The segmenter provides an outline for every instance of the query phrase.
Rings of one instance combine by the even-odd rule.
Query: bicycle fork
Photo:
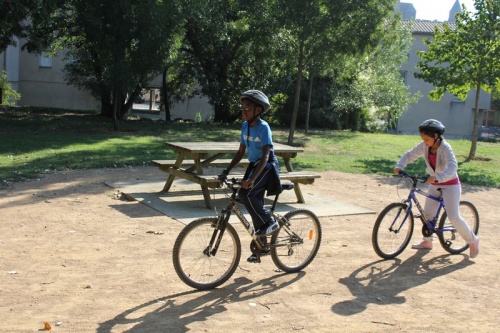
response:
[[[232,212],[228,209],[223,209],[219,217],[215,226],[214,224],[214,230],[211,238],[207,247],[203,252],[207,256],[215,256],[216,254],[226,228],[227,223],[229,223],[229,219]]]

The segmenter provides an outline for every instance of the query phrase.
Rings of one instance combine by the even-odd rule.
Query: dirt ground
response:
[[[245,232],[239,233],[244,245],[240,267],[228,282],[213,291],[195,291],[181,282],[174,271],[171,258],[173,242],[183,225],[141,203],[115,199],[115,190],[102,183],[109,180],[152,179],[164,177],[163,173],[152,167],[60,172],[43,176],[39,179],[15,184],[9,190],[0,190],[0,332],[39,332],[47,321],[56,332],[305,332],[499,332],[500,284],[499,190],[463,185],[463,199],[473,201],[480,213],[480,255],[471,261],[467,254],[449,255],[438,245],[431,251],[406,250],[398,259],[381,261],[372,249],[371,234],[376,214],[322,217],[323,240],[317,259],[300,274],[277,274],[269,256],[260,264],[247,264],[249,237]],[[302,189],[379,212],[388,202],[399,201],[394,178],[324,172],[321,179]],[[412,242],[419,237],[419,225]]]

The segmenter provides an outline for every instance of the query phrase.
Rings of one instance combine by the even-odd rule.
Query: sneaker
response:
[[[253,254],[247,258],[247,262],[253,263],[257,263],[257,258],[256,254]],[[262,250],[261,254],[259,255],[262,257],[270,254],[270,249],[265,249],[267,250]]]
[[[412,247],[412,249],[422,249],[431,250],[433,246],[433,244],[432,240],[429,240],[425,239],[421,241],[421,242],[413,244]]]
[[[470,258],[476,258],[479,253],[479,239],[480,238],[476,237],[476,240],[472,243],[469,245],[470,249],[470,255],[469,253]]]
[[[275,219],[271,219],[273,220],[265,224],[258,230],[257,230],[255,234],[258,236],[268,235],[272,233],[277,230],[278,230],[279,226],[279,224]]]

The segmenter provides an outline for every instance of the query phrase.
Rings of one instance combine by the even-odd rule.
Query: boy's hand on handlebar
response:
[[[217,178],[218,178],[219,182],[225,182],[229,173],[230,172],[226,169],[224,169],[221,174],[219,174]]]
[[[401,173],[401,169],[398,168],[394,168],[393,170],[394,174],[399,175]]]
[[[245,189],[249,189],[253,187],[254,183],[254,181],[250,180],[243,180],[241,184],[242,188]]]

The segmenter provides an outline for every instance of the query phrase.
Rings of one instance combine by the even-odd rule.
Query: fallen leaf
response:
[[[44,330],[50,330],[52,329],[51,325],[47,322],[44,322]]]
[[[156,235],[161,235],[165,233],[161,231],[157,231],[149,230],[145,233],[155,234]]]

